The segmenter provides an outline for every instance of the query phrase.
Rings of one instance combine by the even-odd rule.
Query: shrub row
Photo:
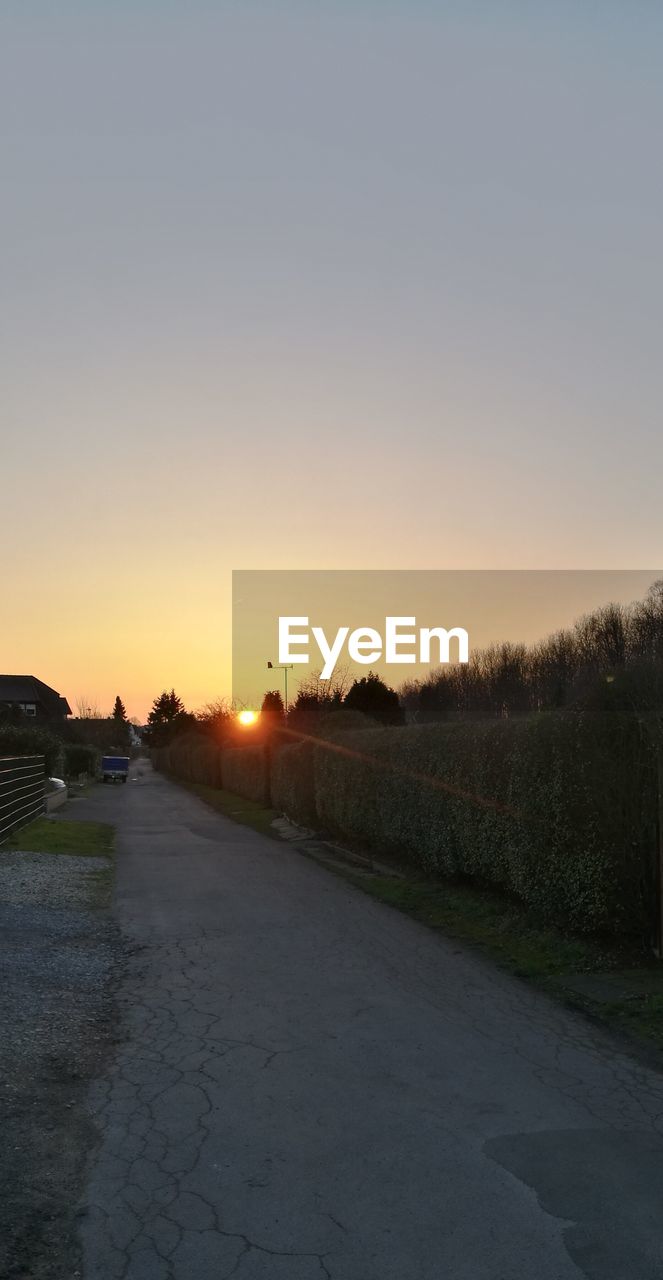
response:
[[[268,798],[268,773],[265,747],[261,745],[221,749],[205,736],[197,734],[186,734],[167,746],[153,749],[151,755],[156,767],[179,778],[213,787],[223,788],[263,804]]]
[[[45,775],[50,776],[56,773],[61,765],[61,757],[62,743],[56,735],[45,729],[34,726],[21,726],[1,725],[0,730],[0,756],[12,756],[43,755]]]
[[[316,805],[314,764],[314,749],[310,743],[303,742],[284,746],[274,754],[271,773],[271,798],[273,806],[281,811],[291,820],[304,826],[314,828],[320,824]]]
[[[92,777],[96,774],[101,751],[95,746],[71,740],[71,734],[75,729],[70,723],[58,725],[58,733],[37,725],[0,725],[0,756],[23,755],[44,755],[46,776],[60,775],[69,778],[85,773]],[[90,721],[85,731],[96,722]],[[66,740],[62,741],[61,733],[66,736]],[[104,720],[101,724],[114,723]]]
[[[320,822],[334,832],[363,842],[370,847],[404,855],[420,868],[451,877],[466,877],[513,894],[545,919],[580,932],[647,933],[653,897],[653,855],[656,845],[656,793],[652,744],[638,722],[575,710],[513,721],[432,725],[347,734],[341,751],[316,747],[314,755],[315,805]]]
[[[221,751],[221,774],[224,788],[259,803],[269,803],[269,781],[267,763],[267,752],[265,746],[261,744],[243,747],[229,748]]]

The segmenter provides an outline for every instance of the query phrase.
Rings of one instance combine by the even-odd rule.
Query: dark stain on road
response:
[[[663,1140],[651,1132],[596,1129],[554,1130],[507,1135],[486,1142],[484,1152],[534,1191],[543,1211],[564,1222],[563,1238],[571,1258],[588,1280],[660,1280],[663,1273]]]

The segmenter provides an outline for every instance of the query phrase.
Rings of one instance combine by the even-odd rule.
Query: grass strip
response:
[[[590,939],[569,938],[535,920],[526,910],[490,891],[447,884],[436,880],[406,880],[363,873],[341,863],[329,867],[366,893],[456,940],[481,950],[503,969],[546,990],[550,995],[616,1029],[663,1050],[663,964],[636,947]],[[608,975],[617,987],[623,986],[630,991],[624,999],[598,999],[573,989],[569,983],[582,974]]]
[[[62,819],[41,817],[15,832],[9,837],[8,846],[15,850],[29,852],[38,852],[82,856],[112,856],[114,841],[114,828],[109,824],[90,821],[73,821]]]

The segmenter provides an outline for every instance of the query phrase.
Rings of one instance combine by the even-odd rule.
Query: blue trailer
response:
[[[127,782],[129,767],[129,757],[119,756],[103,756],[101,763],[102,783],[121,781],[123,783]]]

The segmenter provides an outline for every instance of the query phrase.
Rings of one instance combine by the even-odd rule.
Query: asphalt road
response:
[[[459,947],[369,898],[294,851],[231,822],[141,765],[142,775],[124,787],[102,788],[75,809],[79,817],[109,818],[119,827],[117,913],[131,950],[121,999],[123,1034],[112,1069],[94,1087],[92,1103],[102,1138],[92,1163],[80,1221],[88,1280],[437,1280],[659,1280],[663,1273],[663,1077],[639,1063],[602,1031]]]

